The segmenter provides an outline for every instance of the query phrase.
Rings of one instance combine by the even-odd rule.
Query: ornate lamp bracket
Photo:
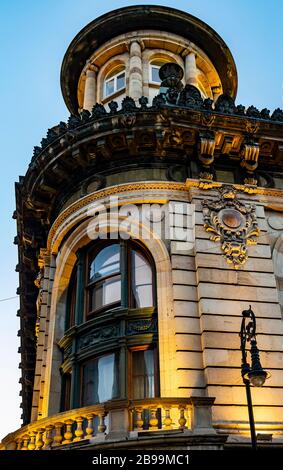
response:
[[[221,249],[224,257],[229,264],[233,264],[235,269],[239,269],[246,261],[248,257],[247,250],[247,245],[253,245],[257,243],[256,238],[260,233],[257,222],[255,211],[255,206],[251,205],[245,205],[237,199],[237,192],[232,186],[226,185],[218,188],[219,196],[216,200],[202,200],[204,223],[204,229],[212,234],[210,240],[221,243]]]

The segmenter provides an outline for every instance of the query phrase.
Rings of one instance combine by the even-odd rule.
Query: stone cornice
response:
[[[109,114],[102,105],[96,105],[91,114],[84,110],[80,117],[71,116],[67,124],[61,123],[48,131],[47,137],[42,141],[42,147],[35,147],[34,155],[26,175],[20,182],[21,191],[25,196],[27,208],[43,211],[53,209],[51,204],[74,175],[84,177],[83,172],[101,162],[128,156],[131,162],[138,161],[146,155],[164,161],[172,156],[181,158],[185,155],[188,159],[194,159],[199,142],[207,141],[207,132],[213,145],[213,158],[223,154],[227,155],[234,161],[239,161],[239,166],[244,166],[243,158],[245,147],[258,149],[256,165],[264,165],[269,168],[275,165],[277,169],[283,165],[283,129],[282,122],[223,112],[196,107],[169,106],[162,102],[162,98],[159,94],[151,108],[147,107],[146,99],[140,99],[141,106],[137,107],[131,98],[126,98],[119,112],[112,102]],[[206,156],[201,160],[206,161]]]

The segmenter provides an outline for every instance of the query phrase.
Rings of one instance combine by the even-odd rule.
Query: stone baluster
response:
[[[170,407],[166,407],[165,410],[165,417],[163,421],[163,425],[165,426],[165,429],[172,429],[172,421],[170,413]]]
[[[68,444],[72,443],[73,435],[72,428],[73,420],[71,419],[69,419],[65,421],[64,422],[66,426],[66,430],[64,434],[64,439],[63,444]]]
[[[90,64],[86,72],[85,87],[84,94],[83,109],[87,110],[91,112],[94,105],[95,105],[97,97],[96,98],[97,89],[96,84],[97,70],[99,70],[95,66]]]
[[[36,450],[41,450],[44,445],[43,437],[42,437],[45,430],[44,428],[40,428],[36,430],[37,437],[36,440]]]
[[[187,427],[186,425],[187,421],[185,417],[185,408],[182,406],[179,407],[180,413],[180,417],[178,421],[179,425],[179,429],[186,429]]]
[[[149,427],[150,430],[156,430],[158,429],[158,425],[157,408],[150,408],[150,412]]]
[[[30,436],[30,440],[28,446],[28,450],[32,451],[35,450],[36,446],[35,442],[36,438],[36,433],[33,431],[32,430],[29,434]]]
[[[23,437],[23,445],[21,449],[21,450],[25,451],[23,450],[28,450],[28,446],[30,438],[31,437],[27,434],[26,433]]]
[[[76,424],[75,436],[74,441],[75,442],[82,440],[84,435],[84,432],[82,428],[84,418],[80,416],[75,418]]]
[[[144,430],[143,429],[144,422],[142,414],[143,413],[143,409],[141,408],[136,408],[135,411],[136,415],[135,426],[135,430],[140,431]]]
[[[48,425],[46,428],[46,432],[44,442],[44,448],[42,449],[46,450],[50,449],[53,442],[53,437],[52,433],[54,426],[52,425]]]
[[[63,423],[61,422],[57,422],[54,424],[55,428],[54,445],[55,446],[60,446],[63,440],[62,431]]]
[[[22,446],[22,440],[23,439],[19,438],[16,440],[17,446],[16,450],[21,450]]]
[[[142,71],[141,46],[140,41],[134,40],[130,44],[130,49],[129,72],[129,96],[137,102],[141,97],[143,93],[143,76]]]
[[[94,428],[93,427],[93,421],[94,415],[92,414],[90,414],[86,416],[87,421],[88,421],[87,425],[85,438],[89,439],[93,437]]]
[[[104,412],[98,415],[99,419],[98,429],[98,433],[96,433],[101,435],[105,433],[106,429],[105,420],[105,416]]]

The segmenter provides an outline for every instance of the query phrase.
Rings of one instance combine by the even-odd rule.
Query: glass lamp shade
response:
[[[260,387],[264,385],[265,382],[268,377],[268,373],[262,369],[258,370],[254,370],[250,371],[247,375],[251,384],[256,387]]]

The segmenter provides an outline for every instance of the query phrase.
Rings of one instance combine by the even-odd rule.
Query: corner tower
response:
[[[162,447],[219,448],[245,445],[249,428],[244,386],[241,381],[239,333],[242,311],[252,302],[258,318],[258,341],[264,365],[272,374],[263,389],[254,391],[254,411],[258,433],[273,434],[274,443],[280,446],[283,427],[283,408],[281,396],[283,387],[281,295],[282,285],[278,254],[282,247],[282,196],[283,110],[259,110],[252,106],[236,105],[237,73],[233,58],[226,44],[209,26],[187,13],[161,6],[134,6],[113,11],[91,22],[72,41],[64,57],[61,74],[61,87],[70,115],[69,119],[51,128],[34,151],[27,173],[16,185],[16,206],[20,306],[23,427],[5,438],[1,446],[6,449],[102,448],[118,441],[123,448],[135,441],[135,447]]]

